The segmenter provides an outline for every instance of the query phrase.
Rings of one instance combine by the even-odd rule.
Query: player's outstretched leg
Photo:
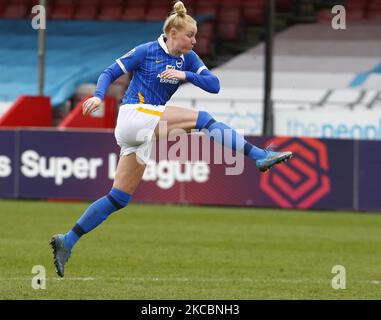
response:
[[[53,250],[54,262],[57,274],[62,278],[64,275],[64,268],[70,257],[72,249],[75,244],[80,238],[83,235],[89,232],[99,225],[112,213],[125,207],[131,199],[131,195],[113,187],[109,194],[92,203],[70,231],[65,234],[60,234],[53,236],[50,243]]]
[[[243,153],[250,158],[256,161],[256,165],[259,170],[263,172],[269,170],[273,166],[292,158],[292,152],[289,151],[285,152],[277,152],[256,147],[247,141],[233,129],[221,122],[216,121],[208,112],[200,111],[197,119],[195,128],[202,131],[205,131],[210,134],[211,138],[219,143],[232,149]]]

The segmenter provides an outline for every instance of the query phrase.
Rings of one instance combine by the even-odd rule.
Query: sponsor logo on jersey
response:
[[[173,84],[175,85],[179,83],[180,80],[175,78],[171,79],[162,79],[160,73],[157,76],[157,78],[160,78],[160,83],[164,83]],[[176,70],[175,66],[170,65],[166,65],[166,71],[169,70]]]

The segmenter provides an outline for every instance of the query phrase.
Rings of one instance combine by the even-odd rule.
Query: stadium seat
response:
[[[264,8],[258,7],[245,7],[243,13],[244,21],[246,25],[262,25],[265,23],[265,19]]]
[[[195,47],[195,50],[200,57],[205,57],[210,56],[212,55],[212,51],[211,46],[212,48],[212,42],[211,42],[209,37],[201,36],[202,37],[197,37],[197,43]]]
[[[9,4],[5,9],[3,14],[3,18],[20,19],[22,19],[26,17],[28,8],[27,5],[23,4]]]
[[[195,10],[193,6],[188,6],[186,7],[187,11],[187,14],[191,16],[195,16]]]
[[[186,8],[189,9],[187,8],[192,7],[196,4],[197,0],[183,0],[183,2]]]
[[[218,13],[218,7],[214,5],[207,4],[203,4],[203,5],[200,6],[200,5],[197,6],[195,11],[196,15],[211,15],[215,17],[217,17]]]
[[[233,23],[219,22],[217,27],[218,29],[218,35],[220,40],[227,41],[234,41],[238,40],[239,34],[239,26],[237,23]]]
[[[71,4],[66,4],[62,3],[60,4],[56,4],[56,5],[52,11],[51,15],[50,13],[50,18],[55,19],[72,19],[73,16],[75,11],[75,7]]]
[[[29,5],[30,0],[7,0],[2,2],[6,3],[5,2],[9,4],[18,4]]]
[[[39,1],[40,0],[33,0],[27,12],[27,19],[31,19],[39,13],[32,13],[32,10],[33,6],[38,5]],[[54,2],[52,1],[50,1],[48,6],[45,7],[46,11],[47,18],[50,19],[51,17],[52,10],[54,7]],[[37,5],[36,3],[37,1]]]
[[[328,22],[332,21],[332,13],[330,9],[321,9],[318,14],[317,19],[318,17],[318,22]]]
[[[221,10],[218,17],[218,23],[232,23],[239,24],[241,21],[241,10],[238,8],[229,8],[229,10]]]
[[[287,12],[292,10],[293,2],[295,0],[276,0],[276,11],[279,12]]]
[[[221,8],[242,8],[244,4],[244,1],[242,0],[221,0],[220,3]]]
[[[100,2],[100,0],[77,0],[77,5],[82,6],[87,5],[98,6]]]
[[[348,20],[361,20],[365,19],[366,13],[365,9],[358,9],[354,7],[350,7],[352,8],[347,8],[346,12],[346,16]]]
[[[123,12],[123,6],[119,4],[107,4],[109,5],[105,5],[101,6],[98,16],[98,19],[101,20],[116,20],[121,19]]]
[[[59,5],[63,4],[70,5],[75,5],[75,1],[73,0],[55,0],[55,5]],[[50,0],[49,2],[51,2]]]
[[[157,7],[161,6],[168,7],[168,8],[172,7],[173,3],[173,1],[171,0],[148,0],[148,6],[151,7]]]
[[[142,5],[146,6],[147,4],[147,0],[126,0],[127,7],[128,6],[138,5]]]
[[[266,5],[266,1],[268,0],[256,0],[252,1],[248,0],[245,2],[244,3],[244,7],[253,7],[262,8]]]
[[[205,37],[210,39],[213,37],[214,33],[214,24],[211,22],[203,22],[205,23],[201,23],[198,27],[197,35],[197,39],[200,37]]]
[[[381,0],[372,0],[369,4],[366,15],[368,19],[375,20],[381,20]]]
[[[97,6],[87,5],[80,5],[76,10],[73,16],[73,19],[80,20],[92,20],[96,19],[98,8]]]
[[[124,11],[121,18],[122,20],[133,21],[143,21],[145,18],[146,9],[144,4],[139,5],[131,4],[132,5],[127,5],[127,6]]]
[[[169,14],[169,8],[168,10],[167,6],[152,6],[154,7],[149,7],[145,18],[145,21],[156,21],[165,20],[166,18]]]
[[[373,10],[369,10],[367,14],[367,18],[371,20],[376,20],[381,21],[381,9],[375,10],[375,9]]]
[[[102,6],[107,5],[113,5],[111,6],[118,5],[123,6],[124,4],[124,0],[100,0]]]
[[[352,8],[360,9],[364,9],[366,8],[368,4],[368,0],[347,0],[345,4],[345,6],[347,9]]]

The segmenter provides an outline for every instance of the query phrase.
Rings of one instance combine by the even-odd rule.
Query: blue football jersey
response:
[[[117,63],[124,73],[132,72],[133,76],[129,86],[122,100],[122,104],[137,104],[142,103],[156,105],[165,105],[178,88],[180,84],[181,80],[175,79],[161,79],[160,74],[164,71],[170,69],[175,69],[181,71],[190,71],[199,74],[207,68],[195,52],[191,51],[186,54],[177,57],[170,54],[164,40],[164,35],[161,35],[158,40],[140,45],[136,47],[123,56],[116,60]]]

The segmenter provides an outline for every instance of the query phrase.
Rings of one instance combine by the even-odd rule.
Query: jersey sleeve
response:
[[[146,56],[147,52],[147,46],[145,45],[140,45],[131,50],[120,58],[116,59],[116,63],[117,63],[124,73],[127,73],[138,69]]]
[[[202,71],[206,69],[207,71],[208,69],[204,63],[201,59],[194,51],[190,51],[188,55],[186,57],[186,71],[190,71],[197,74],[201,74]]]

